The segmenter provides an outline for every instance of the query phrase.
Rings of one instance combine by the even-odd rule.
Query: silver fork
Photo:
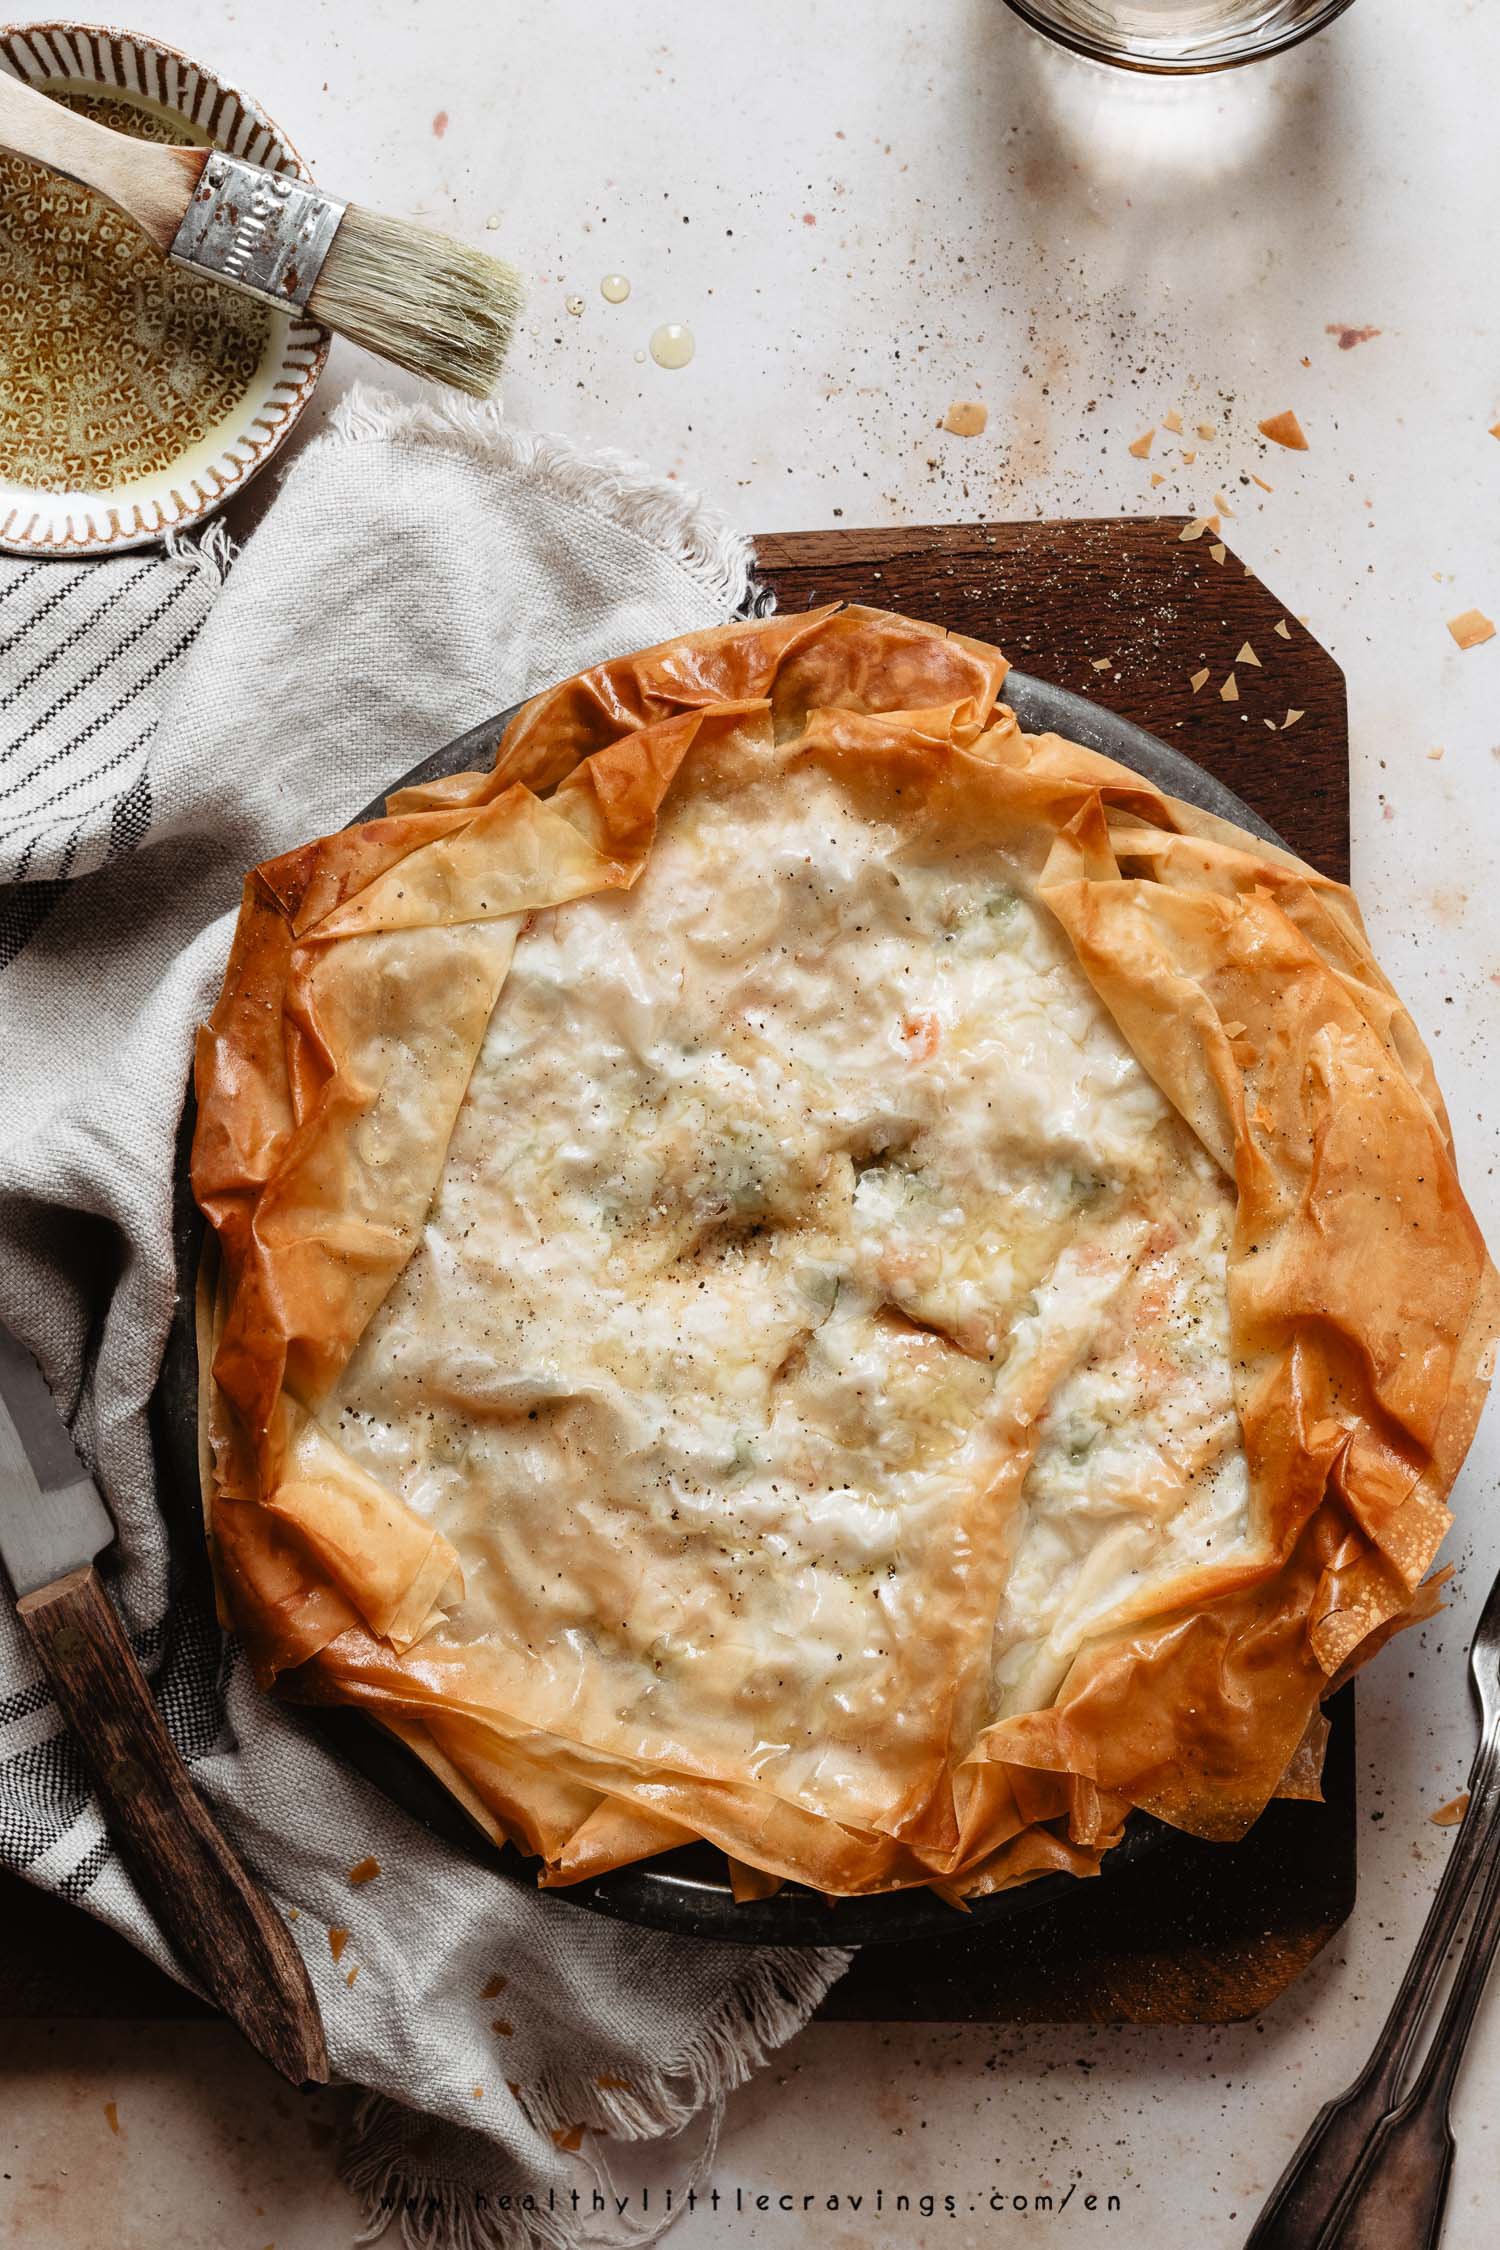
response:
[[[1323,2106],[1280,2179],[1246,2242],[1245,2250],[1432,2250],[1439,2237],[1455,2146],[1448,2115],[1450,2097],[1481,1994],[1500,1940],[1500,1577],[1480,1613],[1468,1665],[1483,1720],[1469,1781],[1470,1802],[1417,1946],[1367,2064],[1343,2096]],[[1415,2043],[1466,1904],[1481,1880],[1481,1900],[1427,2055],[1403,2099],[1400,2090]]]

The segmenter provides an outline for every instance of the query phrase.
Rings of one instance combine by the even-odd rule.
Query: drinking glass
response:
[[[1005,0],[1014,12],[1036,29],[1091,59],[1142,71],[1172,73],[1207,71],[1245,63],[1292,46],[1340,16],[1353,0]]]

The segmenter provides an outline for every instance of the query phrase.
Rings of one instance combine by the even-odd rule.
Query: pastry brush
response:
[[[509,266],[413,224],[384,218],[329,197],[296,177],[278,174],[216,149],[144,143],[93,122],[0,69],[0,144],[92,188],[124,212],[171,261],[285,311],[304,310],[311,318],[403,368],[483,397],[493,389],[522,302],[519,278]]]

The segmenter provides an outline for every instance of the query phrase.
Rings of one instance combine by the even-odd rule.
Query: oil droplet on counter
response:
[[[647,356],[644,350],[637,350],[633,355],[634,362],[639,365],[644,364]]]
[[[668,369],[679,369],[686,366],[694,357],[695,343],[691,330],[682,324],[673,322],[658,327],[652,334],[649,347],[652,358],[661,366]]]
[[[585,309],[583,296],[571,295],[565,299],[566,312],[571,316],[581,317]]]
[[[605,300],[612,304],[623,303],[630,296],[631,285],[628,277],[618,273],[609,273],[601,280],[600,291]]]

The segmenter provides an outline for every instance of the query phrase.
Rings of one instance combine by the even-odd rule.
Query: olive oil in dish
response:
[[[229,421],[259,376],[278,318],[267,307],[164,261],[134,224],[93,191],[19,157],[0,151],[0,480],[46,492],[102,493],[169,470]],[[140,99],[45,88],[67,106],[134,138],[179,144],[191,133],[181,117]]]

